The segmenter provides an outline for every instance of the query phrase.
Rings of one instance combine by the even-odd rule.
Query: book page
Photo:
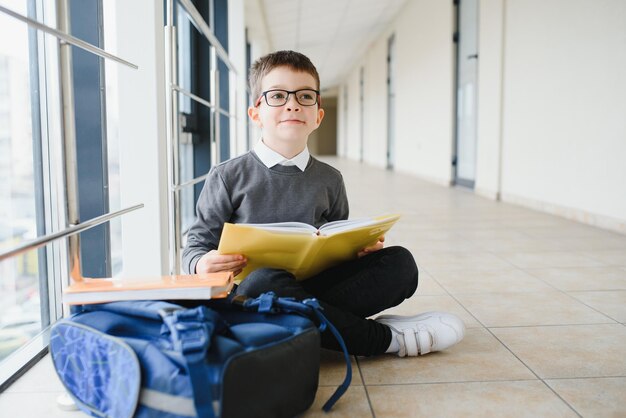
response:
[[[311,232],[316,230],[310,226],[305,233],[284,232],[289,229],[278,230],[254,227],[249,224],[235,224],[225,223],[218,249],[219,254],[242,254],[247,258],[248,262],[246,267],[234,280],[239,281],[246,277],[250,272],[263,267],[285,269],[297,275],[302,264],[309,256],[309,251],[318,238]]]
[[[343,262],[357,258],[357,253],[362,249],[373,244],[392,227],[399,218],[399,216],[394,215],[392,216],[377,218],[371,218],[365,222],[359,221],[351,223],[351,228],[340,228],[336,229],[330,234],[325,234],[318,237],[314,240],[314,244],[304,265],[300,268],[296,277],[300,280],[308,278],[319,273],[328,268]]]
[[[243,223],[238,225],[253,227],[265,230],[288,233],[300,233],[317,234],[317,229],[310,225],[304,223],[298,222],[284,222],[280,223],[254,224],[249,224]]]
[[[379,224],[386,224],[389,222],[395,223],[399,219],[399,215],[384,215],[384,216],[346,220],[335,221],[325,224],[319,229],[320,235],[324,235],[328,236],[349,230],[353,230]]]
[[[286,223],[287,228],[281,228],[281,224],[264,224],[258,225],[225,223],[218,249],[219,254],[241,254],[247,257],[248,263],[246,267],[234,280],[241,281],[251,272],[259,268],[265,267],[283,269],[293,273],[299,281],[308,278],[331,266],[357,257],[358,251],[376,242],[378,238],[386,233],[399,218],[399,214],[379,217],[332,222],[319,229],[324,231],[323,235],[314,235],[315,228],[307,224]],[[306,233],[297,233],[301,225],[305,225]],[[290,224],[296,228],[290,229]]]

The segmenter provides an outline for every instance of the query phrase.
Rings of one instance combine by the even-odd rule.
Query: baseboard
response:
[[[571,208],[527,198],[507,193],[502,193],[501,200],[504,202],[523,206],[528,208],[558,216],[592,226],[612,231],[626,235],[626,220],[622,220],[602,215],[592,213],[579,209]]]
[[[452,179],[446,179],[434,177],[415,172],[402,168],[395,167],[393,170],[394,172],[399,174],[406,175],[431,183],[436,184],[441,186],[450,187],[453,183]]]
[[[492,200],[499,200],[499,193],[496,191],[488,189],[482,188],[474,188],[475,194],[476,194],[482,197]]]

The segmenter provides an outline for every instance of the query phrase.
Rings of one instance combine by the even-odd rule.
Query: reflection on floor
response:
[[[613,233],[519,207],[487,200],[462,189],[441,187],[407,176],[339,159],[327,159],[343,172],[351,203],[351,217],[397,212],[404,216],[387,237],[387,245],[403,245],[412,251],[420,269],[420,284],[416,295],[388,312],[410,314],[431,310],[449,311],[459,315],[469,327],[464,341],[449,350],[416,358],[398,358],[390,355],[376,358],[353,358],[354,377],[352,386],[330,415],[334,417],[501,416],[626,416],[626,236]],[[62,389],[52,369],[49,358],[45,359],[0,396],[0,411],[7,416],[77,417],[81,414],[59,411],[54,401]],[[333,352],[324,352],[318,397],[306,417],[325,416],[320,406],[343,378],[342,359]]]

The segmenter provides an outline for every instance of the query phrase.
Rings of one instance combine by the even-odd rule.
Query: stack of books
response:
[[[225,298],[232,289],[234,284],[232,272],[220,272],[191,275],[176,275],[147,278],[120,279],[116,278],[86,278],[81,281],[74,282],[63,291],[63,302],[72,305],[81,304],[102,303],[127,300],[196,300]]]

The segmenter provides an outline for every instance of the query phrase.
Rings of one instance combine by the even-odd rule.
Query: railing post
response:
[[[165,39],[166,69],[166,106],[168,177],[169,239],[170,254],[169,262],[171,274],[179,273],[181,268],[181,261],[180,256],[182,240],[181,190],[203,180],[203,175],[181,184],[180,180],[179,159],[179,130],[180,122],[178,112],[178,100],[179,94],[183,94],[210,109],[210,120],[211,128],[209,134],[211,166],[221,162],[221,113],[237,121],[236,83],[229,80],[229,85],[236,91],[231,93],[235,99],[228,101],[235,106],[235,111],[221,109],[220,102],[218,60],[222,60],[232,75],[237,76],[237,72],[226,51],[215,36],[212,29],[203,18],[190,0],[165,0],[166,20],[164,33]],[[175,17],[178,10],[182,10],[189,18],[192,24],[208,41],[210,45],[210,70],[209,75],[212,83],[209,101],[195,95],[179,86],[177,79],[178,52],[177,50]],[[237,133],[237,127],[230,132]]]
[[[65,174],[67,210],[67,226],[74,226],[80,223],[79,213],[77,173],[77,165],[75,119],[72,60],[72,49],[71,45],[59,39],[60,68],[63,122],[63,146],[65,162],[64,166]],[[73,235],[68,238],[69,252],[70,276],[73,281],[82,281],[80,254],[80,236]],[[57,0],[58,17],[57,17],[59,30],[67,33],[71,32],[68,0]]]
[[[166,66],[165,72],[166,104],[167,144],[168,188],[169,236],[169,274],[180,274],[180,248],[181,244],[180,229],[180,197],[179,192],[175,187],[179,182],[179,150],[178,131],[179,127],[178,112],[178,95],[174,88],[177,79],[176,75],[177,69],[176,27],[174,23],[174,0],[166,0],[166,25],[164,29]]]

